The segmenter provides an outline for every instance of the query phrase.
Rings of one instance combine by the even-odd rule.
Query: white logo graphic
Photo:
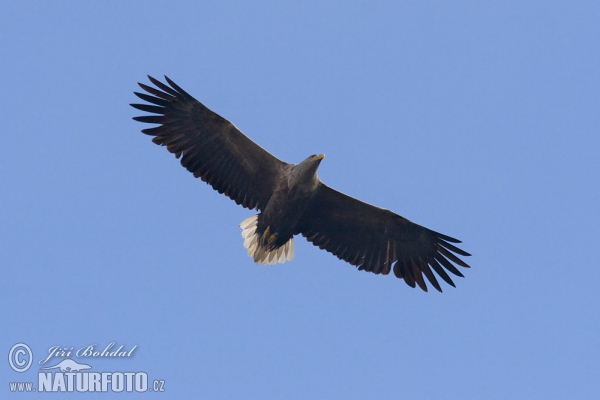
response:
[[[67,358],[57,364],[53,366],[42,368],[39,368],[43,370],[47,370],[56,368],[60,368],[60,372],[78,372],[84,370],[91,369],[91,366],[86,364],[78,363],[76,361]]]
[[[47,357],[38,362],[42,365],[54,357],[67,357],[58,362],[57,360],[53,361],[51,366],[41,367],[37,373],[37,386],[35,381],[21,382],[9,382],[9,388],[11,392],[152,392],[165,392],[165,379],[154,379],[150,380],[147,373],[143,371],[132,372],[108,371],[94,372],[91,365],[74,361],[74,357],[98,358],[119,357],[131,357],[137,345],[126,351],[124,344],[118,347],[112,342],[102,349],[93,344],[85,346],[74,352],[74,347],[53,346],[49,348]],[[27,344],[17,343],[9,350],[8,359],[11,368],[15,371],[21,373],[29,370],[33,362],[33,352]]]
[[[33,354],[29,346],[23,343],[17,343],[10,349],[8,357],[11,368],[15,371],[21,373],[27,371],[30,367],[32,363],[33,359]],[[27,357],[20,358],[25,355]]]

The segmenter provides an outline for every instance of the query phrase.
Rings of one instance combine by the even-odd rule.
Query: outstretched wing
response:
[[[135,117],[134,120],[147,123],[160,124],[156,127],[142,130],[144,133],[155,137],[151,140],[156,144],[166,146],[168,151],[181,159],[181,164],[189,171],[209,184],[220,193],[223,193],[239,204],[247,208],[261,210],[265,208],[286,163],[281,161],[249,139],[230,122],[210,110],[183,90],[166,76],[164,76],[170,87],[149,76],[150,81],[159,89],[139,83],[139,86],[149,94],[135,92],[136,96],[151,104],[130,104],[135,108],[158,115]]]
[[[388,210],[373,206],[339,192],[320,183],[313,201],[298,227],[298,231],[316,246],[361,269],[378,274],[388,274],[392,269],[396,277],[404,279],[407,284],[414,288],[416,282],[422,290],[427,291],[427,287],[423,278],[423,273],[438,291],[442,290],[431,268],[447,283],[454,286],[446,270],[457,276],[463,276],[452,263],[469,268],[467,264],[455,255],[467,256],[471,255],[449,243],[461,243],[456,239],[438,233],[416,224]]]

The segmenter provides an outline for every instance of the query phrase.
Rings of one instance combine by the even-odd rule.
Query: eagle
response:
[[[428,291],[424,277],[440,292],[443,292],[434,272],[449,285],[455,286],[448,273],[464,277],[456,266],[470,268],[459,256],[471,256],[454,245],[461,241],[421,226],[389,210],[368,204],[329,187],[318,178],[317,172],[325,154],[314,154],[297,164],[283,162],[252,141],[229,121],[209,109],[165,76],[166,84],[148,75],[154,87],[141,83],[137,83],[146,93],[133,92],[136,96],[147,103],[130,105],[139,110],[153,114],[132,118],[136,121],[159,125],[141,131],[151,136],[154,143],[166,147],[194,177],[199,178],[243,207],[260,212],[241,222],[242,236],[249,256],[258,264],[274,264],[294,260],[294,236],[300,234],[313,244],[363,271],[386,275],[390,272],[414,289],[417,285],[424,291]]]

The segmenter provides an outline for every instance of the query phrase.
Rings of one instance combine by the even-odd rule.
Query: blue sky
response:
[[[600,4],[591,1],[389,2],[221,2],[156,2],[6,2],[0,14],[0,105],[4,139],[0,152],[0,261],[2,270],[0,350],[6,355],[15,343],[27,343],[34,353],[34,366],[25,373],[14,372],[6,361],[0,364],[1,397],[9,396],[8,382],[37,381],[38,363],[52,346],[122,345],[136,348],[132,358],[83,360],[99,371],[145,371],[151,379],[165,380],[166,393],[120,394],[124,397],[288,399],[325,398],[435,399],[590,398],[599,392],[600,333],[598,244],[600,213],[600,73]],[[390,209],[422,225],[462,240],[472,268],[442,293],[414,290],[395,278],[360,272],[297,237],[295,261],[277,266],[255,266],[242,245],[238,223],[252,215],[186,172],[173,157],[140,132],[142,124],[133,121],[136,81],[147,82],[146,74],[166,75],[280,159],[296,163],[313,153],[326,153],[318,175],[328,185],[370,203]],[[15,398],[41,398],[43,393],[19,394]]]

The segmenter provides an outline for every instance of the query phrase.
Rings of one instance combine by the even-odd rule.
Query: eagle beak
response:
[[[315,156],[316,159],[321,160],[325,158],[325,154],[319,154]]]

